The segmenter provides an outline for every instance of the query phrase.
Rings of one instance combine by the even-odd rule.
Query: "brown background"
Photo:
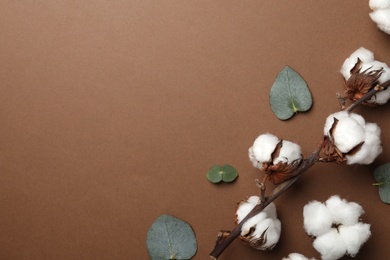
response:
[[[369,17],[368,1],[347,0],[293,1],[182,1],[117,0],[109,1],[14,1],[2,0],[0,7],[0,259],[148,259],[145,241],[148,228],[159,215],[166,213],[189,222],[197,235],[198,251],[194,259],[208,259],[219,229],[233,229],[233,218],[236,202],[258,192],[253,180],[262,176],[249,162],[247,150],[260,133],[269,132],[300,144],[307,156],[321,137],[325,117],[340,109],[334,93],[343,91],[343,82],[339,69],[345,59],[361,45],[372,50],[378,60],[390,63],[390,37],[378,30]],[[323,201],[335,194],[360,204],[365,208],[364,221],[371,224],[372,236],[355,259],[382,259],[389,255],[390,207],[380,201],[372,174],[375,167],[390,160],[390,140],[388,135],[390,106],[373,109],[358,108],[368,121],[377,122],[382,129],[384,151],[372,166],[316,165],[276,202],[283,227],[280,242],[272,252],[256,251],[236,240],[219,259],[280,259],[294,251],[319,259],[303,229],[302,208],[311,200]],[[287,122],[279,121],[269,107],[269,91],[276,76],[286,64],[299,72],[307,82],[313,95],[314,103],[310,112],[299,114]],[[234,184],[213,185],[204,176],[212,164],[232,164],[241,174]]]

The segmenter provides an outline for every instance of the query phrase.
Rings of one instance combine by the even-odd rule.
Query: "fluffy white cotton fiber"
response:
[[[281,231],[281,223],[277,216],[276,207],[274,203],[270,203],[265,209],[256,215],[252,217],[244,223],[241,229],[241,236],[246,236],[245,238],[249,242],[254,244],[256,249],[264,250],[273,248],[279,240]],[[250,196],[247,200],[240,202],[236,212],[237,223],[240,223],[251,210],[256,206],[260,199],[258,196]],[[253,242],[260,239],[263,243],[255,243]],[[263,240],[261,240],[262,238],[267,238]]]
[[[313,201],[305,205],[303,210],[304,222],[304,227],[307,234],[313,236],[318,236],[323,234],[327,232],[331,229],[332,223],[332,218],[331,214],[327,208],[324,204],[318,201]]]
[[[362,207],[358,204],[354,202],[349,202],[344,199],[342,199],[338,196],[334,195],[336,196],[331,196],[325,203],[326,206],[331,215],[331,217],[333,221],[333,223],[345,225],[353,225],[357,223],[359,219],[359,218],[364,212]]]
[[[335,145],[341,152],[346,154],[347,164],[371,164],[382,151],[381,141],[380,137],[381,131],[377,124],[371,123],[366,123],[363,117],[359,115],[345,111],[340,111],[327,117],[324,128],[324,135],[329,136]],[[349,155],[347,153],[350,151],[362,142],[364,142],[360,149],[356,153]],[[338,121],[333,132],[333,137],[331,136],[330,129],[332,128],[335,117]]]
[[[345,255],[347,247],[344,241],[339,235],[336,229],[331,229],[330,231],[316,238],[313,243],[313,247],[321,254],[321,259],[326,260],[333,260],[338,259]]]
[[[315,258],[310,258],[310,259],[299,253],[291,253],[288,255],[289,256],[282,259],[283,260],[315,260]]]
[[[321,255],[321,259],[333,260],[338,259],[347,254],[353,257],[358,253],[361,247],[369,238],[371,236],[370,225],[360,222],[359,221],[360,216],[364,213],[363,208],[358,204],[354,202],[349,202],[336,195],[331,197],[324,203],[316,201],[309,202],[304,208],[303,212],[304,218],[304,227],[308,235],[314,236],[315,238],[313,246]]]

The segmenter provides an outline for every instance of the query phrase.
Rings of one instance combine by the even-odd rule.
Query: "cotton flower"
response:
[[[277,137],[268,133],[260,135],[256,138],[253,144],[248,151],[249,158],[254,167],[258,168],[266,173],[274,184],[278,184],[293,176],[294,171],[300,164],[302,160],[301,148],[298,144],[285,140],[281,140]]]
[[[380,30],[384,31],[385,33],[390,34],[390,1],[388,0],[370,0],[369,3],[370,8],[374,11],[369,14],[372,20],[376,23]]]
[[[346,111],[340,111],[327,117],[324,128],[324,135],[329,138],[330,142],[324,149],[325,154],[332,160],[335,160],[341,163],[354,164],[371,164],[382,151],[380,136],[381,130],[375,123],[366,123],[362,116]]]
[[[372,52],[362,47],[360,47],[345,60],[340,70],[340,71],[344,78],[346,87],[345,96],[340,98],[343,100],[348,99],[356,101],[364,96],[369,91],[375,87],[389,80],[390,80],[390,69],[386,63],[375,60],[374,55]],[[378,92],[368,100],[362,103],[368,105],[378,105],[385,104],[390,97],[390,88]],[[389,20],[390,18],[390,12],[389,14]]]
[[[359,252],[360,248],[369,238],[371,236],[370,225],[360,222],[359,221],[360,216],[364,213],[363,208],[358,204],[354,202],[349,202],[336,195],[331,197],[324,203],[316,201],[309,202],[304,208],[303,212],[304,220],[304,227],[307,234],[316,237],[313,243],[313,247],[321,254],[321,258],[327,260],[333,260],[338,259],[346,254],[353,257]]]
[[[310,259],[299,253],[291,253],[288,255],[289,256],[282,259],[283,260],[315,260],[315,258],[310,258]]]
[[[256,215],[247,220],[242,226],[240,235],[240,239],[249,244],[253,247],[257,249],[262,250],[272,249],[276,244],[279,240],[281,231],[281,223],[277,216],[276,208],[274,203],[270,203],[265,209]],[[257,196],[252,196],[245,200],[240,202],[237,209],[236,214],[236,224],[240,223],[245,217],[259,202],[260,198]]]

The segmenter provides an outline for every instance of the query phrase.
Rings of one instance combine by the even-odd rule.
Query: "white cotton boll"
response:
[[[254,238],[259,238],[264,234],[265,239],[265,243],[263,244],[259,247],[256,249],[271,249],[276,245],[279,240],[281,231],[281,224],[280,220],[267,218],[261,222],[257,225],[253,235]]]
[[[310,258],[310,259],[299,253],[290,253],[288,256],[288,257],[281,259],[284,260],[315,260],[315,258]]]
[[[344,153],[350,152],[349,151],[359,144],[364,141],[365,135],[365,129],[355,120],[351,118],[342,118],[337,124],[336,128],[334,132],[333,140],[338,149]]]
[[[317,236],[321,235],[327,232],[331,229],[332,223],[332,217],[327,207],[323,203],[316,201],[312,201],[308,203],[308,204],[304,206],[303,212],[304,222],[304,229],[308,235]]]
[[[260,163],[260,166],[257,162],[257,164],[260,168],[261,170],[262,166],[261,163],[264,162],[270,162],[271,160],[271,156],[276,147],[276,146],[280,141],[277,137],[271,134],[263,134],[258,137],[255,140],[252,147],[250,148],[249,149],[249,157],[253,164],[255,165],[256,164],[252,161],[255,160]]]
[[[390,8],[386,9],[378,9],[374,11],[369,14],[372,20],[376,23],[379,28],[379,29],[388,34],[390,34]]]
[[[345,255],[347,249],[346,245],[339,235],[336,229],[331,229],[330,231],[316,238],[313,243],[313,247],[321,254],[321,259],[326,260],[335,260],[340,258]]]
[[[341,73],[346,80],[350,77],[350,70],[354,67],[358,60],[358,58],[364,63],[370,62],[374,61],[374,56],[373,52],[369,51],[369,50],[362,47],[358,49],[349,56],[344,62],[340,70]]]
[[[344,199],[341,199],[339,196],[335,195],[329,198],[325,203],[325,204],[329,211],[332,217],[334,223],[345,225],[353,225],[357,223],[359,219],[359,218],[364,212],[363,208],[358,204],[354,202],[349,202]]]
[[[369,238],[371,235],[370,226],[371,225],[359,222],[357,224],[350,226],[345,226],[341,225],[339,228],[339,234],[342,239],[345,243],[347,248],[347,252],[350,256],[355,257],[358,252],[359,252],[360,248]]]
[[[380,137],[381,131],[378,125],[374,123],[367,123],[365,126],[365,136],[364,143],[360,150],[355,154],[351,156],[346,156],[347,160],[347,164],[371,164],[382,151],[381,141]]]
[[[372,10],[381,9],[390,8],[390,0],[370,0],[369,2],[369,6]]]
[[[296,160],[301,159],[302,157],[301,147],[297,144],[286,140],[283,140],[282,144],[282,148],[280,150],[278,157],[274,159],[273,163],[276,164],[280,162],[287,163],[291,163]]]

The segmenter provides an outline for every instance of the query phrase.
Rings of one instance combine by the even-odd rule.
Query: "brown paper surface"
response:
[[[374,52],[377,59],[390,64],[390,37],[379,30],[369,17],[368,1],[173,1],[125,0],[103,1],[1,1],[0,9],[0,259],[147,259],[146,234],[153,221],[162,214],[169,214],[188,222],[196,232],[198,251],[194,259],[209,259],[218,231],[232,229],[236,203],[247,196],[259,194],[254,179],[263,175],[250,164],[247,151],[258,134],[268,132],[300,144],[305,156],[309,155],[321,137],[325,118],[340,109],[335,93],[343,91],[343,80],[339,70],[343,62],[353,51],[362,46]],[[390,254],[388,243],[390,207],[380,201],[372,172],[376,167],[390,160],[389,105],[379,108],[359,108],[355,111],[381,126],[384,151],[371,166],[315,165],[292,187],[275,202],[282,222],[281,242],[270,252],[256,251],[236,239],[219,259],[280,259],[295,251],[320,260],[303,228],[302,207],[311,200],[323,201],[335,194],[362,205],[365,211],[363,221],[371,224],[372,236],[355,259],[383,259]],[[269,103],[269,92],[276,75],[288,64],[306,79],[314,100],[312,109],[306,113],[300,113],[287,121],[279,121],[272,112]],[[213,164],[230,164],[238,170],[240,176],[234,183],[215,185],[206,180],[206,173]]]

